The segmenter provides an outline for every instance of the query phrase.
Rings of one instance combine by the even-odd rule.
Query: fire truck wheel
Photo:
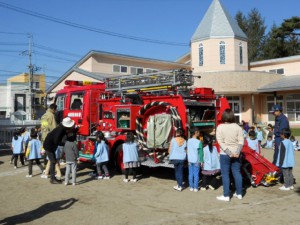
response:
[[[124,174],[125,171],[123,161],[123,153],[122,144],[120,144],[116,149],[114,157],[115,167],[118,172]]]

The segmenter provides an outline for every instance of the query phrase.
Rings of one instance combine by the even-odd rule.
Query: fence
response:
[[[20,123],[9,123],[6,121],[4,122],[0,120],[0,150],[3,149],[9,149],[10,147],[13,136],[13,133],[15,129],[18,129],[25,126],[26,127],[28,131],[32,128],[33,128],[37,125],[40,125],[40,121],[28,121]]]

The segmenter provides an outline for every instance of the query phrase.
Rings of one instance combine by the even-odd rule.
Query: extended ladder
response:
[[[139,90],[143,91],[144,90],[158,90],[165,89],[176,86],[179,87],[183,87],[190,86],[194,84],[194,77],[191,72],[184,69],[179,70],[161,71],[154,73],[143,74],[139,75],[129,75],[120,77],[106,78],[104,82],[105,82],[106,86],[106,90],[113,91],[117,91],[132,90],[134,91]]]

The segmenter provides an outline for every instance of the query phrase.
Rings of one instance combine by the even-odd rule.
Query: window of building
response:
[[[267,96],[267,113],[268,117],[268,121],[273,121],[274,123],[275,119],[275,118],[273,114],[272,113],[268,113],[269,112],[271,111],[273,106],[275,105],[275,101],[274,96]],[[282,107],[283,103],[283,96],[281,95],[277,96],[276,97],[276,104],[281,105]]]
[[[226,63],[225,58],[226,51],[225,46],[225,42],[223,41],[221,41],[219,45],[220,51],[220,64],[225,64]]]
[[[33,88],[38,89],[40,88],[40,83],[39,82],[34,82],[33,87]]]
[[[130,70],[131,75],[132,74],[137,74],[135,75],[142,74],[143,74],[143,68],[139,67],[131,67]]]
[[[234,113],[235,117],[235,121],[238,123],[240,122],[241,116],[241,105],[240,96],[226,96],[226,97],[231,108]]]
[[[113,65],[113,72],[120,73],[127,73],[128,69],[128,67],[123,65]]]
[[[6,111],[0,111],[0,118],[3,118],[1,119],[5,118],[6,114]]]
[[[159,71],[156,69],[147,68],[145,71],[147,72],[145,73],[156,73]]]
[[[284,69],[282,68],[278,68],[280,69],[272,69],[268,71],[271,73],[280,74],[284,74]]]
[[[286,96],[287,112],[287,116],[290,122],[291,121],[300,121],[300,94],[293,94],[295,95],[290,95]]]
[[[275,97],[273,96],[267,96],[267,101],[275,102],[274,101]],[[283,101],[283,96],[281,95],[277,96],[276,95],[276,99],[282,101]]]
[[[241,66],[243,63],[243,46],[241,42],[239,45],[240,62]]]
[[[34,103],[35,105],[39,105],[40,103],[40,99],[38,98],[34,98]]]
[[[14,109],[16,111],[20,110],[22,111],[26,111],[26,95],[24,94],[15,94]]]
[[[203,66],[203,45],[201,42],[199,45],[199,66]]]

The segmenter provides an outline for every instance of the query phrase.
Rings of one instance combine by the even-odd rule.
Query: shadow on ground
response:
[[[41,218],[51,212],[56,211],[68,209],[70,207],[78,200],[73,198],[63,200],[47,203],[31,211],[9,217],[6,218],[2,220],[0,220],[0,224],[3,225],[16,224],[29,223],[33,221]]]

